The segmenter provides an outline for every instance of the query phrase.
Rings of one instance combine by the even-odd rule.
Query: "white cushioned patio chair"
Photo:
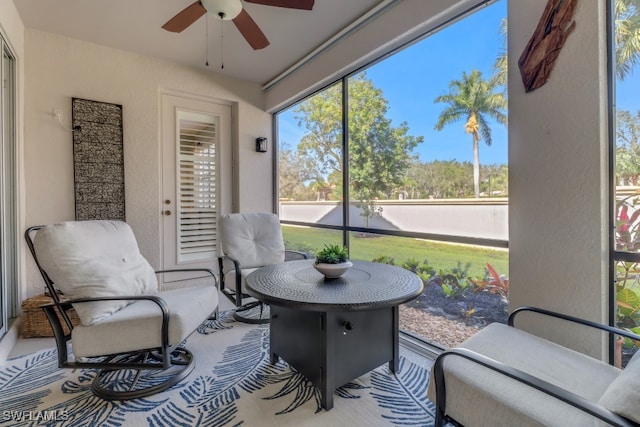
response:
[[[194,355],[182,345],[183,341],[206,320],[217,314],[218,304],[217,278],[210,269],[167,270],[155,272],[139,251],[133,231],[124,221],[92,221],[72,221],[43,226],[30,227],[25,233],[28,246],[40,271],[53,302],[42,307],[52,327],[57,347],[59,367],[99,369],[92,384],[92,390],[97,396],[109,400],[121,400],[144,397],[167,389],[185,378],[194,369]],[[203,284],[169,290],[159,290],[156,274],[180,271],[197,271],[209,278]],[[73,325],[67,312],[73,306],[80,320],[80,324]],[[65,336],[61,322],[72,332]],[[63,292],[65,298],[62,302],[57,291]]]
[[[249,323],[269,323],[269,311],[267,306],[252,298],[244,292],[246,275],[264,266],[282,263],[286,261],[309,258],[307,254],[297,251],[285,250],[280,222],[276,214],[263,212],[254,213],[238,213],[222,215],[219,221],[221,247],[222,253],[219,257],[220,289],[237,307],[234,313],[234,318],[239,321]]]
[[[523,331],[514,327],[515,315],[525,312],[546,316],[639,341],[639,336],[624,330],[534,307],[521,307],[510,314],[508,325],[492,323],[456,348],[440,353],[433,366],[427,397],[436,403],[436,427],[443,427],[447,422],[468,427],[489,426],[549,427],[554,426],[638,426],[640,421],[640,354],[634,355],[623,370],[596,359]]]

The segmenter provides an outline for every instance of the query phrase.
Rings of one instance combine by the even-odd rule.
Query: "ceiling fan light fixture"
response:
[[[232,20],[238,16],[242,11],[243,7],[241,1],[242,0],[201,0],[202,5],[208,12],[220,17],[222,13],[223,15],[222,20]]]

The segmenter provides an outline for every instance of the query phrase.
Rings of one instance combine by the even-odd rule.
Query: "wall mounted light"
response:
[[[267,138],[265,137],[260,137],[256,139],[256,152],[260,152],[263,153],[267,152]]]

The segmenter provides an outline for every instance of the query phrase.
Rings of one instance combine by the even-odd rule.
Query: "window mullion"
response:
[[[349,129],[348,122],[349,118],[348,109],[348,80],[345,76],[342,80],[342,144],[343,180],[343,242],[350,253],[349,234],[347,227],[350,223],[349,212],[350,201],[349,194],[349,164],[348,160],[349,140]]]

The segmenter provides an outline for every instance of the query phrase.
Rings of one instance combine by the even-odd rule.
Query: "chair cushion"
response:
[[[74,328],[72,334],[72,348],[74,356],[79,357],[97,356],[142,349],[156,348],[161,346],[161,329],[162,315],[160,309],[153,301],[136,301],[99,322],[89,326],[79,325]],[[174,346],[179,344],[185,339],[205,320],[213,313],[218,305],[218,295],[216,287],[212,285],[201,285],[158,292],[155,294],[164,300],[168,306],[170,315],[169,326],[169,345]]]
[[[609,410],[640,424],[640,351],[638,351],[631,359],[623,371],[608,387],[598,402]]]
[[[39,263],[57,287],[70,299],[115,296],[125,296],[146,294],[157,291],[158,285],[154,270],[140,253],[132,230],[126,223],[119,221],[101,221],[91,221],[65,222],[46,226],[37,232],[34,241],[34,247]],[[131,301],[107,301],[73,304],[82,325],[90,325],[111,315],[132,302]]]
[[[224,254],[238,261],[242,268],[252,268],[275,264],[283,263],[285,258],[285,249],[279,219],[275,214],[258,212],[259,213],[228,214],[221,217],[219,223],[220,227],[221,247]]]
[[[538,426],[579,426],[608,425],[595,421],[593,417],[569,405],[532,388],[460,357],[450,355],[444,362],[446,391],[446,412],[461,424],[493,426],[499,425]],[[620,370],[605,363],[523,331],[503,324],[492,323],[459,346],[491,358],[572,392],[592,402],[597,402],[611,382],[619,375]],[[428,396],[432,401],[436,401],[434,380],[429,383]]]

